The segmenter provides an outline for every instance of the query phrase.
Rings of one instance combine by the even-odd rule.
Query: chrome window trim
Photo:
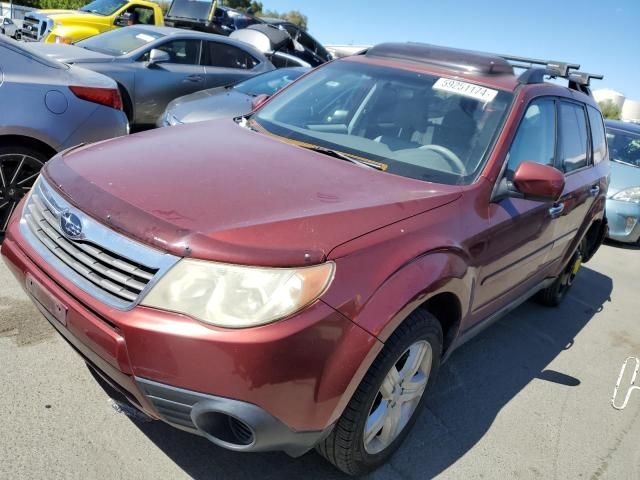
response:
[[[133,262],[158,270],[133,302],[129,302],[114,297],[75,271],[61,260],[33,233],[26,220],[25,213],[29,211],[29,206],[33,200],[30,193],[26,200],[20,222],[20,232],[30,245],[45,261],[50,266],[85,292],[103,303],[118,310],[125,311],[131,310],[139,304],[162,276],[182,258],[165,253],[131,239],[112,230],[98,222],[74,207],[53,190],[41,176],[32,189],[45,200],[54,215],[58,220],[63,212],[70,211],[81,217],[83,229],[83,239],[105,249],[106,253],[114,253]]]

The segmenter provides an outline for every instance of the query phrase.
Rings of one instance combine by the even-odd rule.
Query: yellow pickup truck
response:
[[[121,27],[137,24],[158,25],[164,25],[163,14],[158,4],[144,0],[96,0],[77,10],[38,10],[27,13],[24,19],[22,31],[22,38],[27,41],[41,41],[49,43],[73,43],[95,35]]]

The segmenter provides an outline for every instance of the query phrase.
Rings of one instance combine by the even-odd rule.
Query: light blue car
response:
[[[618,241],[628,243],[639,243],[640,235],[640,125],[616,121],[606,120],[606,127],[611,165],[611,176],[606,207],[606,211],[609,224],[609,238]]]

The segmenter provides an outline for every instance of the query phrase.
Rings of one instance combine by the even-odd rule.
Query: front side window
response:
[[[507,174],[510,179],[520,164],[525,161],[530,161],[547,165],[553,165],[555,157],[556,135],[556,124],[555,103],[551,98],[550,99],[536,100],[529,105],[519,126],[508,156]]]
[[[607,150],[607,145],[602,116],[600,112],[593,107],[589,106],[587,108],[591,129],[593,159],[594,163],[598,163],[606,158]]]
[[[259,62],[245,51],[232,45],[215,42],[207,42],[207,54],[205,62],[206,65],[215,67],[241,69],[253,69]]]
[[[588,160],[587,154],[588,150],[588,141],[587,128],[584,108],[577,104],[565,102],[560,102],[559,107],[560,143],[560,164],[565,172],[570,172],[587,166]]]
[[[144,46],[164,36],[163,34],[139,28],[129,27],[128,28],[118,29],[98,35],[76,43],[76,45],[86,49],[110,55],[119,56],[127,54]]]
[[[482,167],[493,140],[501,127],[512,99],[512,94],[468,83],[400,69],[367,64],[354,60],[343,60],[326,65],[292,85],[262,108],[253,118],[258,125],[269,132],[281,137],[334,150],[368,160],[387,172],[417,179],[451,184],[470,183]]]
[[[130,13],[132,16],[132,24],[153,25],[155,24],[154,11],[152,8],[136,5],[127,9],[127,13]]]
[[[633,133],[608,127],[606,132],[609,148],[609,154],[612,161],[629,165],[640,168],[640,133]]]
[[[169,54],[170,59],[168,63],[188,65],[198,65],[200,60],[200,52],[201,42],[198,40],[189,40],[181,39],[167,42],[156,48]]]
[[[80,8],[79,10],[82,11],[104,16],[108,16],[113,14],[123,7],[127,4],[127,0],[96,0]]]

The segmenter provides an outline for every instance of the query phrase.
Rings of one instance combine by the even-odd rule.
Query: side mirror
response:
[[[513,185],[522,196],[526,199],[541,201],[557,201],[562,194],[565,186],[565,179],[564,174],[555,168],[550,166],[528,161],[525,161],[520,164],[516,170],[513,179]]]
[[[164,51],[157,49],[152,49],[149,54],[149,59],[147,63],[148,67],[156,64],[165,63],[170,61],[170,57],[168,53]]]
[[[270,96],[265,94],[261,94],[257,96],[252,100],[252,111],[254,111],[260,108],[270,97]]]
[[[133,25],[133,14],[131,13],[125,12],[115,18],[114,24],[115,26],[124,27]]]

